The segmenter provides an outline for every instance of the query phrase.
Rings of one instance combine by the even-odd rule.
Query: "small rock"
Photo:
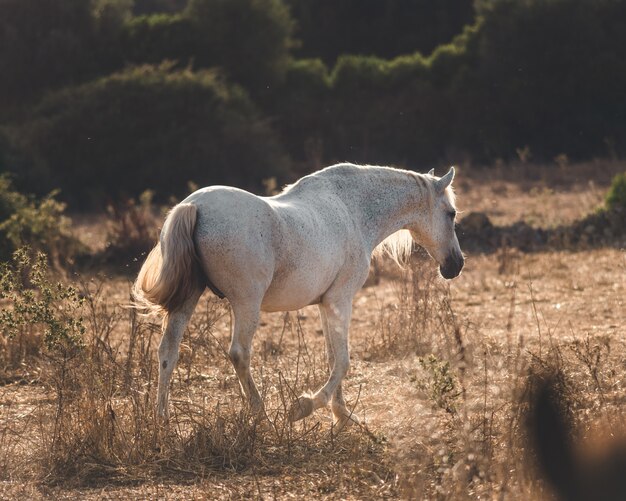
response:
[[[482,212],[472,212],[465,216],[460,223],[465,231],[474,232],[479,232],[491,229],[493,225],[486,214]]]

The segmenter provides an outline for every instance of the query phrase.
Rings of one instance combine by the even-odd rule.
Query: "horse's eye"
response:
[[[451,218],[450,219],[454,221],[454,220],[456,216],[456,211],[451,211],[447,213],[449,214],[447,215]]]

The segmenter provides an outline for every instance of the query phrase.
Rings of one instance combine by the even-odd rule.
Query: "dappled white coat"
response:
[[[261,311],[295,310],[311,304],[318,304],[328,350],[330,376],[325,385],[314,394],[301,396],[291,409],[291,420],[301,419],[331,401],[336,423],[341,426],[356,418],[347,410],[341,391],[341,383],[349,367],[348,334],[353,297],[366,280],[373,252],[386,250],[397,260],[409,255],[413,240],[424,247],[439,264],[442,275],[449,279],[459,274],[463,266],[463,258],[454,229],[454,195],[449,187],[454,176],[453,168],[442,178],[393,168],[339,164],[304,177],[275,197],[260,197],[236,188],[216,186],[199,189],[173,208],[165,222],[160,240],[143,265],[134,288],[137,302],[167,315],[166,325],[159,351],[160,371],[157,407],[160,415],[167,416],[169,380],[178,357],[178,350],[184,329],[202,292],[207,285],[230,301],[234,316],[233,334],[229,353],[244,392],[254,409],[261,412],[263,404],[250,372],[251,344]]]

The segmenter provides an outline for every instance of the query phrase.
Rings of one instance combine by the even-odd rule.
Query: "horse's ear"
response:
[[[436,183],[436,187],[438,192],[442,195],[445,190],[452,182],[454,178],[455,174],[455,167],[451,167],[447,174],[440,178]]]
[[[428,173],[428,175],[434,176],[434,173],[435,171],[433,167]]]

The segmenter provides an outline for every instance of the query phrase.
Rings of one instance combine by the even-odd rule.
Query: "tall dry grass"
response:
[[[40,346],[20,363],[38,367],[31,381],[46,394],[23,420],[10,419],[10,409],[0,409],[0,476],[14,482],[27,477],[66,488],[163,481],[176,482],[198,481],[215,474],[234,479],[241,475],[282,478],[285,496],[293,486],[285,479],[300,471],[332,471],[336,474],[316,477],[315,493],[340,497],[396,497],[416,499],[542,499],[550,492],[529,453],[526,424],[534,375],[550,371],[562,374],[561,389],[576,429],[583,433],[597,419],[614,428],[624,426],[621,403],[625,370],[621,358],[624,350],[617,340],[577,332],[574,326],[547,323],[542,317],[541,304],[533,299],[532,282],[520,274],[515,255],[503,250],[497,259],[500,272],[509,284],[510,312],[498,338],[481,330],[480,323],[461,312],[453,289],[433,272],[431,264],[418,257],[400,280],[393,280],[391,306],[381,307],[366,353],[371,361],[382,366],[402,363],[406,370],[404,383],[416,389],[414,400],[395,410],[396,418],[379,429],[356,426],[338,433],[319,416],[293,424],[286,419],[292,402],[304,390],[317,388],[327,378],[325,354],[310,345],[316,335],[305,326],[299,314],[285,314],[277,336],[259,341],[257,377],[267,412],[267,420],[255,420],[244,403],[227,354],[229,305],[210,296],[201,301],[185,335],[172,389],[170,424],[164,425],[155,418],[156,348],[161,333],[158,322],[140,316],[109,290],[107,283],[96,279],[75,285],[83,304],[77,314],[85,328],[80,349],[60,352]],[[513,320],[521,287],[529,290],[536,327],[530,332],[518,328]],[[23,341],[6,337],[0,354],[14,353]],[[349,404],[358,411],[362,396],[358,391]],[[41,328],[33,324],[28,328],[35,333]]]
[[[551,499],[551,489],[544,480],[546,472],[537,466],[535,451],[528,436],[528,419],[537,381],[546,374],[559,374],[559,392],[571,415],[572,429],[582,431],[590,427],[604,429],[626,430],[622,412],[622,384],[626,371],[621,359],[625,350],[622,341],[575,330],[575,326],[560,323],[550,324],[544,318],[541,303],[536,300],[532,278],[521,275],[517,253],[503,248],[495,258],[510,295],[509,312],[499,338],[481,331],[480,322],[461,313],[457,307],[454,292],[432,272],[432,264],[418,256],[394,287],[397,300],[381,308],[376,333],[366,351],[368,357],[380,361],[406,359],[408,381],[418,389],[419,402],[399,412],[397,428],[402,430],[390,439],[394,445],[391,449],[400,496],[412,499]],[[516,309],[522,308],[518,288],[526,288],[535,325],[530,331],[517,328],[514,321]],[[414,434],[406,430],[406,422],[415,428]],[[586,443],[578,434],[571,440]]]
[[[321,468],[331,455],[336,462],[353,454],[361,457],[380,445],[367,431],[338,435],[334,429],[309,420],[294,424],[288,420],[289,409],[303,389],[317,387],[326,377],[325,355],[309,349],[306,334],[297,315],[284,315],[283,336],[290,337],[290,349],[284,353],[280,337],[277,343],[265,343],[259,356],[272,362],[279,356],[285,360],[275,372],[260,371],[260,388],[266,404],[267,420],[259,420],[252,415],[239,393],[225,345],[224,334],[216,331],[216,322],[229,323],[228,305],[210,296],[201,302],[185,334],[172,391],[170,423],[164,424],[155,415],[157,368],[155,353],[160,337],[160,324],[153,319],[141,317],[129,303],[112,301],[106,283],[95,279],[77,284],[82,306],[75,314],[85,328],[78,347],[70,352],[55,351],[39,346],[36,358],[42,369],[36,382],[51,396],[33,411],[34,422],[26,430],[5,416],[0,422],[0,462],[6,479],[24,479],[23,463],[29,463],[31,477],[52,486],[77,487],[133,483],[155,479],[198,480],[210,475],[253,471],[257,474],[280,471],[302,464],[309,468]],[[29,449],[16,454],[27,432],[37,437]],[[20,338],[5,338],[7,346],[21,343]],[[31,328],[42,330],[47,326],[33,323]],[[42,290],[25,291],[38,297]]]

